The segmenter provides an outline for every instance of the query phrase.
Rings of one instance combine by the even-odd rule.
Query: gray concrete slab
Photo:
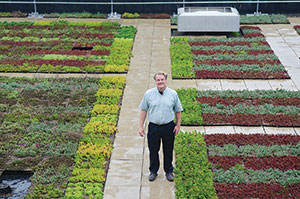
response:
[[[295,128],[281,127],[264,127],[266,134],[287,134],[296,135],[296,133],[294,129]]]
[[[262,126],[260,127],[252,127],[238,126],[234,126],[235,132],[241,134],[265,134],[265,131],[263,127]]]
[[[205,134],[232,134],[236,133],[234,126],[207,126],[203,127],[205,128]]]
[[[118,132],[116,137],[106,184],[104,192],[104,198],[115,198],[115,199],[127,197],[125,188],[128,188],[134,192],[130,198],[154,198],[161,195],[164,198],[174,198],[174,183],[169,183],[164,176],[163,168],[160,168],[159,175],[156,181],[150,184],[148,180],[149,170],[149,155],[146,138],[142,138],[138,135],[139,115],[140,111],[138,108],[140,102],[146,90],[155,86],[153,75],[159,71],[164,71],[171,75],[170,58],[169,52],[170,24],[169,20],[137,20],[135,24],[138,30],[133,48],[133,56],[131,60],[129,71],[127,75],[126,87],[124,92],[118,125]],[[173,83],[171,77],[167,84],[171,87]]]

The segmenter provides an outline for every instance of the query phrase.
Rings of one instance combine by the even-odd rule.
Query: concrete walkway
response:
[[[104,193],[104,199],[117,198],[128,198],[132,199],[149,198],[174,198],[174,184],[167,181],[164,176],[162,167],[159,172],[159,175],[155,181],[150,183],[148,180],[149,173],[148,168],[149,163],[148,160],[149,155],[147,147],[146,138],[142,138],[138,135],[139,115],[140,111],[138,107],[145,91],[155,85],[154,81],[152,77],[157,71],[161,70],[171,73],[170,64],[169,48],[170,28],[170,24],[169,20],[136,20],[136,26],[138,30],[133,49],[133,56],[131,60],[130,69],[127,75],[127,80],[119,119],[118,128],[119,132],[116,136],[113,153],[112,155]],[[173,85],[171,80],[168,85]]]

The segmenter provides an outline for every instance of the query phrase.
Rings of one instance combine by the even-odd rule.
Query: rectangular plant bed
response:
[[[236,199],[245,198],[274,198],[278,199],[285,198],[300,198],[300,152],[299,148],[300,144],[300,136],[292,135],[275,135],[255,134],[251,135],[237,134],[213,134],[207,135],[197,132],[182,132],[177,135],[175,142],[176,170],[175,185],[176,189],[175,193],[177,198],[218,198],[225,199],[232,198]]]
[[[186,37],[172,37],[170,49],[172,73],[173,78],[178,79],[196,78],[197,79],[286,79],[290,78],[284,67],[269,45],[258,27],[248,26],[244,26],[240,28],[244,37],[224,38],[198,38],[190,39]]]
[[[246,90],[236,91],[232,90],[220,91],[214,91],[210,90],[206,91],[198,91],[195,89],[181,89],[177,91],[183,104],[184,111],[183,112],[183,125],[231,125],[254,126],[275,126],[296,127],[300,126],[300,91],[275,90],[258,90],[250,91]]]
[[[115,22],[79,22],[57,21],[40,21],[36,22],[0,22],[0,72],[27,72],[50,73],[125,73],[128,71],[132,48],[136,30],[133,26],[120,26],[120,24]]]

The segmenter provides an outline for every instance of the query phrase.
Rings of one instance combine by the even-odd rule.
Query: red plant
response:
[[[223,146],[227,144],[233,144],[239,146],[253,144],[263,145],[267,146],[276,145],[297,145],[300,140],[300,136],[296,135],[270,134],[248,134],[250,135],[242,134],[207,134],[209,135],[205,135],[205,141],[207,145],[212,145]]]
[[[29,50],[24,52],[24,53],[29,54],[37,54],[35,55],[44,54],[54,54],[71,55],[92,55],[103,56],[107,56],[111,53],[110,52],[109,50],[75,50]]]
[[[294,114],[286,115],[282,114],[270,115],[268,114],[263,116],[263,121],[264,125],[279,126],[300,126],[300,116],[298,114]]]
[[[263,78],[274,79],[272,78],[281,79],[288,79],[290,78],[286,71],[271,72],[255,71],[231,71],[227,70],[223,71],[200,70],[196,70],[198,71],[195,71],[195,78],[208,79],[223,78],[234,79],[238,79],[257,78]]]
[[[300,29],[300,25],[296,25],[295,24],[294,29]]]
[[[266,37],[261,33],[247,33],[242,36],[246,38],[260,37]]]
[[[275,106],[299,106],[300,102],[300,98],[257,98],[245,99],[238,97],[231,97],[225,98],[217,96],[213,97],[207,97],[203,96],[196,99],[202,104],[207,104],[211,106],[216,106],[216,104],[222,104],[227,106],[230,105],[234,106],[239,104],[252,105],[257,106],[265,104],[272,104]]]
[[[204,125],[224,125],[228,124],[233,125],[243,125],[247,126],[260,125],[262,124],[262,119],[261,115],[257,114],[237,114],[231,115],[221,114],[203,113],[202,116]]]
[[[230,51],[224,50],[223,51],[217,50],[192,50],[192,53],[195,55],[208,55],[223,54],[227,54],[231,55],[232,54],[237,55],[235,54],[240,54],[240,52],[239,51],[235,51],[229,50]],[[245,53],[251,55],[268,54],[272,54],[274,53],[273,50],[248,50],[250,51],[245,51]]]
[[[243,41],[221,42],[205,41],[196,41],[194,42],[189,42],[189,45],[192,46],[216,46],[221,45],[230,46],[245,45],[250,47],[251,45],[252,47],[252,43],[256,43],[256,45],[265,45],[269,46],[269,44],[265,41],[261,41],[253,42]]]
[[[56,65],[67,66],[76,66],[81,67],[89,65],[104,65],[107,63],[104,61],[88,61],[70,60],[6,60],[1,63],[6,64],[8,64],[16,66],[22,65],[25,63],[27,63],[31,65],[37,65],[50,64],[54,66]]]
[[[226,170],[236,165],[237,164],[243,165],[244,167],[248,169],[259,170],[274,169],[278,169],[284,171],[295,169],[296,170],[300,170],[300,157],[298,156],[281,156],[277,157],[277,156],[256,157],[234,156],[235,157],[213,156],[208,156],[209,161],[214,165],[217,165]]]
[[[253,64],[257,64],[261,66],[263,66],[267,64],[272,64],[272,65],[276,64],[280,64],[280,62],[277,58],[277,60],[259,60],[250,59],[246,60],[195,60],[194,63],[197,66],[202,64],[211,65],[241,65],[246,64],[250,65]]]
[[[271,199],[299,199],[300,197],[300,183],[293,184],[291,185],[287,185],[284,187],[279,184],[275,184],[259,183],[254,184],[246,183],[237,184],[231,183],[232,184],[218,183],[214,183],[214,186],[216,190],[218,198],[223,199],[235,199],[248,198]]]
[[[239,28],[244,29],[250,29],[262,31],[259,27],[255,26],[242,26]]]

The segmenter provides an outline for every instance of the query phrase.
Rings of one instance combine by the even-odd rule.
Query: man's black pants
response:
[[[173,164],[172,166],[173,154],[174,142],[175,136],[173,131],[175,126],[175,124],[173,121],[169,123],[164,125],[157,125],[150,122],[148,126],[148,134],[147,134],[149,153],[150,151],[150,172],[156,174],[159,169],[160,164],[159,159],[159,154],[161,139],[163,144],[164,168],[164,172],[169,173],[173,172]]]

